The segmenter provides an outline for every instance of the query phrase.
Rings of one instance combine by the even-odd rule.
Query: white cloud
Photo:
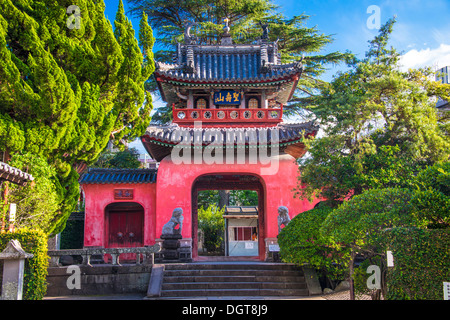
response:
[[[431,67],[435,69],[441,68],[445,66],[450,66],[450,44],[441,43],[439,47],[434,49],[428,48],[419,50],[413,49],[407,52],[401,56],[400,62],[401,70],[405,71],[410,68]]]

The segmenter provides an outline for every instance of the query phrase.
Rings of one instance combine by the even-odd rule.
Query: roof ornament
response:
[[[185,21],[185,25],[184,38],[185,44],[196,44],[199,38],[190,34],[190,31],[192,27],[197,25],[197,22]]]
[[[229,33],[230,29],[229,24],[228,26],[229,21],[230,21],[228,17],[224,19],[225,25],[223,29],[224,30],[224,34],[222,35],[221,42],[222,45],[232,45],[232,43],[231,34]]]
[[[262,41],[266,40],[266,42],[269,38],[268,35],[269,31],[268,26],[270,26],[266,23],[267,24],[262,24],[260,21],[259,24],[263,30],[263,35],[262,33],[261,40],[264,40]]]

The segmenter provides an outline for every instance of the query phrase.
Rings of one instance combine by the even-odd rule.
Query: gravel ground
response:
[[[350,291],[349,290],[343,291],[327,294],[322,295],[321,297],[327,300],[350,300]],[[355,300],[372,300],[371,296],[367,295],[356,295],[355,298]]]

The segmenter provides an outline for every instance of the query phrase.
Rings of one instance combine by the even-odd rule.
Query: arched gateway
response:
[[[266,258],[268,245],[275,242],[278,233],[277,210],[279,206],[287,206],[292,217],[313,207],[313,203],[293,198],[293,190],[297,185],[298,167],[295,161],[307,151],[301,141],[304,136],[317,134],[318,128],[313,122],[299,123],[282,123],[283,107],[291,98],[303,70],[301,62],[281,64],[276,42],[270,42],[265,38],[251,44],[234,44],[226,30],[219,45],[200,45],[190,38],[178,45],[174,64],[156,63],[155,77],[163,99],[172,106],[173,121],[165,125],[150,125],[141,140],[148,153],[160,164],[157,170],[124,170],[120,171],[92,169],[80,179],[86,198],[85,246],[106,246],[105,225],[99,216],[109,202],[100,197],[111,199],[122,194],[116,201],[141,203],[144,211],[143,224],[143,245],[151,245],[161,240],[161,229],[170,219],[174,208],[182,208],[184,217],[181,237],[192,249],[192,258],[197,258],[197,192],[201,190],[222,189],[231,190],[235,189],[256,190],[259,196],[258,213],[258,253],[261,260]],[[123,197],[128,190],[129,198]],[[115,178],[107,178],[115,174]]]

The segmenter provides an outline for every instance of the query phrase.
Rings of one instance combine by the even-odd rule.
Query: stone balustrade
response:
[[[48,255],[50,258],[50,267],[55,267],[60,266],[60,258],[63,256],[82,256],[82,265],[91,265],[91,256],[101,256],[103,261],[105,261],[104,256],[107,254],[111,256],[111,261],[112,265],[120,265],[120,254],[136,254],[136,264],[141,264],[141,254],[143,257],[143,264],[154,264],[154,253],[160,252],[160,247],[157,243],[156,245],[144,247],[109,248],[94,248],[76,249],[54,250],[49,250]]]

